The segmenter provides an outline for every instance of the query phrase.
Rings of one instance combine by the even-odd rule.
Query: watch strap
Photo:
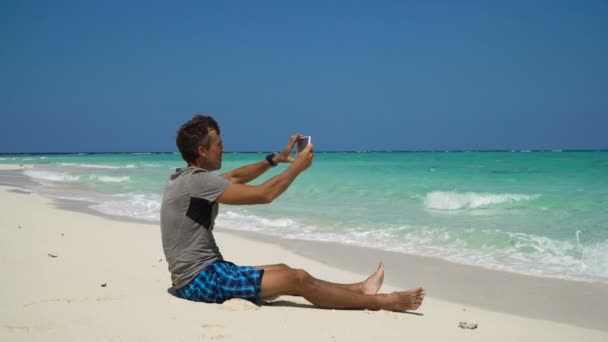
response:
[[[272,153],[268,155],[267,155],[265,159],[269,164],[270,166],[274,167],[278,165],[278,163],[274,162],[273,157],[274,159],[275,155],[276,154]]]

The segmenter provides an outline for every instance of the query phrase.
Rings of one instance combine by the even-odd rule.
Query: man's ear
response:
[[[206,156],[207,149],[202,146],[199,145],[197,149],[198,155],[203,157],[207,157]]]

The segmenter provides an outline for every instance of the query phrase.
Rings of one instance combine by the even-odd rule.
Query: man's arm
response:
[[[245,184],[255,179],[261,175],[265,172],[271,167],[269,163],[265,160],[238,168],[229,172],[219,175],[233,183],[240,184]],[[277,163],[277,156],[274,157],[274,162]]]
[[[272,166],[266,161],[262,161],[244,166],[220,175],[222,177],[236,184],[245,184],[255,179],[267,171]],[[293,162],[294,158],[290,156],[295,143],[300,136],[299,134],[298,134],[291,137],[288,144],[284,150],[273,158],[273,163],[288,162]]]
[[[307,169],[312,163],[313,158],[312,145],[311,143],[304,150],[300,152],[292,163],[290,167],[280,174],[273,177],[262,184],[254,186],[245,184],[234,183],[227,188],[217,199],[219,203],[236,205],[257,204],[263,204],[271,202],[282,194],[291,184],[299,174]]]

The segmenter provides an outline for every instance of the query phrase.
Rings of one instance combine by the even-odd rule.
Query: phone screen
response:
[[[302,136],[297,140],[297,144],[298,152],[302,151],[307,145],[311,143],[311,137],[309,136]]]

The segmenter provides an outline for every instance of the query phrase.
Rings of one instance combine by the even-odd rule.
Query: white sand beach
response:
[[[33,166],[30,164],[0,164],[0,171],[13,171],[27,169],[29,169]]]
[[[602,329],[598,324],[569,323],[558,311],[574,310],[577,316],[597,322],[608,315],[604,302],[581,309],[579,302],[594,304],[597,294],[607,294],[608,285],[546,280],[540,283],[547,291],[527,291],[525,280],[514,280],[511,286],[518,294],[516,302],[505,311],[487,308],[501,303],[495,298],[486,298],[495,273],[479,269],[472,271],[447,263],[433,263],[433,273],[442,275],[425,274],[423,279],[408,279],[408,266],[387,262],[384,292],[420,285],[427,287],[428,295],[420,310],[410,313],[332,310],[318,309],[301,298],[285,296],[276,299],[270,304],[257,306],[241,300],[232,300],[220,305],[189,302],[169,295],[170,278],[162,252],[159,225],[123,221],[59,208],[53,200],[35,194],[21,193],[8,186],[0,186],[2,210],[0,217],[0,263],[2,278],[0,321],[0,341],[222,341],[401,341],[405,340],[468,341],[608,341],[608,325]],[[317,277],[338,282],[355,282],[363,279],[374,270],[375,264],[359,265],[369,269],[364,274],[337,268],[350,255],[341,255],[342,261],[320,252],[318,258],[308,258],[271,240],[253,239],[225,231],[216,227],[216,236],[224,257],[236,263],[257,265],[283,262],[293,267],[304,268]],[[538,304],[542,319],[530,317],[530,302]],[[478,324],[476,329],[459,329],[460,321]],[[431,290],[442,286],[453,291],[441,290],[441,299]],[[446,274],[456,277],[452,284],[443,284]],[[471,283],[484,295],[475,296]],[[561,286],[571,288],[569,292],[559,294]],[[305,248],[315,248],[315,244],[305,244]],[[520,316],[516,307],[525,308]],[[359,262],[353,254],[350,262]],[[520,276],[534,282],[533,277]],[[460,298],[457,293],[468,294]]]

